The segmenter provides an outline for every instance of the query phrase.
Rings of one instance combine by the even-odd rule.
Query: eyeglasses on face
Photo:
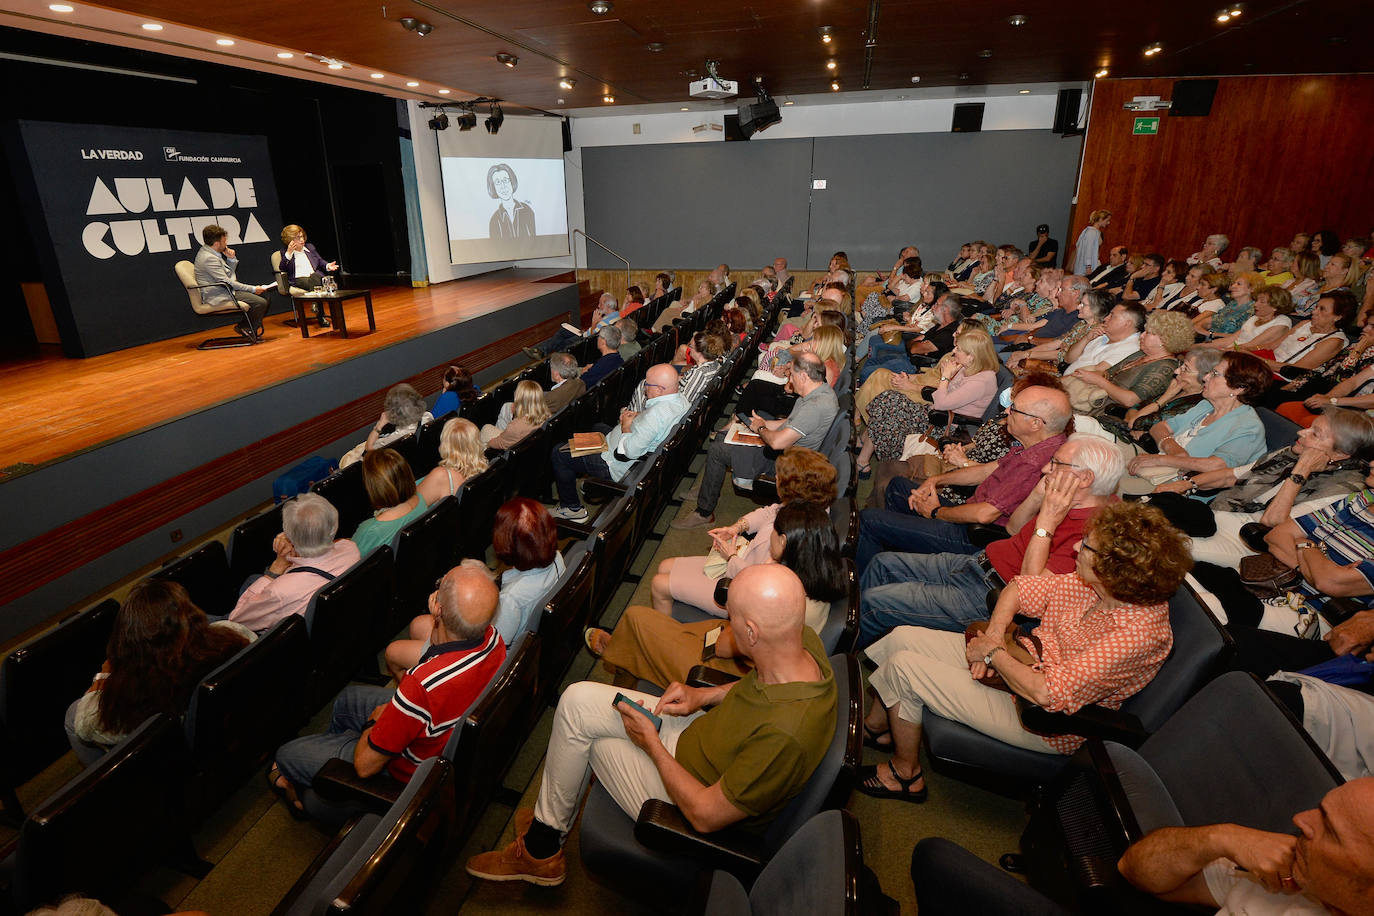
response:
[[[1054,467],[1058,467],[1074,469],[1087,469],[1083,466],[1063,461],[1053,457],[1049,460],[1049,464]]]
[[[1014,413],[1020,414],[1033,419],[1044,422],[1042,418],[1032,413],[1023,410],[1017,407],[1013,404],[1008,406],[1008,411]]]

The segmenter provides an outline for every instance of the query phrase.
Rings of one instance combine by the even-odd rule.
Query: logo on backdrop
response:
[[[81,231],[82,244],[91,256],[103,260],[122,254],[129,256],[178,250],[189,251],[198,247],[201,232],[206,225],[220,225],[228,231],[230,245],[270,241],[254,212],[258,204],[253,178],[243,177],[211,177],[194,181],[185,176],[175,194],[168,191],[161,177],[117,177],[107,182],[104,177],[95,177],[91,187],[85,212],[87,216],[142,216],[147,213],[155,218],[96,220],[88,222]],[[246,211],[246,221],[225,210],[230,209]]]

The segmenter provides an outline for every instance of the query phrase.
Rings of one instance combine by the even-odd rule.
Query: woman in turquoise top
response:
[[[1211,338],[1236,333],[1254,313],[1254,294],[1264,287],[1264,280],[1258,273],[1240,273],[1231,283],[1228,290],[1232,300],[1214,312],[1208,331]]]
[[[1203,378],[1203,400],[1189,411],[1169,420],[1157,423],[1149,432],[1159,446],[1160,455],[1138,455],[1127,467],[1133,476],[1150,478],[1150,490],[1161,475],[1176,471],[1179,475],[1252,463],[1266,452],[1265,432],[1262,422],[1251,405],[1259,401],[1272,382],[1272,373],[1259,357],[1239,351],[1226,352],[1216,367]],[[1143,492],[1126,480],[1122,488],[1127,492]]]
[[[388,544],[404,526],[424,513],[429,505],[417,491],[414,477],[409,465],[399,453],[389,447],[366,452],[363,459],[363,479],[375,516],[361,523],[351,538],[364,558],[379,545]]]

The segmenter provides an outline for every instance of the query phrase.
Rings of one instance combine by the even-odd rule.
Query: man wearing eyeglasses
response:
[[[885,493],[887,509],[866,509],[862,514],[856,561],[861,574],[880,551],[891,550],[920,553],[976,553],[981,549],[968,538],[969,524],[1008,524],[1015,509],[1022,503],[1040,481],[1041,470],[1066,440],[1064,431],[1073,413],[1064,391],[1034,385],[1019,392],[1008,409],[1007,432],[1018,443],[998,461],[964,466],[926,479],[923,484],[904,477],[893,478]],[[976,486],[973,496],[963,505],[942,505],[938,492],[944,486]]]

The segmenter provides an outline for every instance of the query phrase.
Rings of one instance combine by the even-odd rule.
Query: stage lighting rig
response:
[[[485,127],[487,132],[492,135],[498,134],[504,121],[504,116],[499,102],[494,101],[491,103],[489,116],[485,121]]]

